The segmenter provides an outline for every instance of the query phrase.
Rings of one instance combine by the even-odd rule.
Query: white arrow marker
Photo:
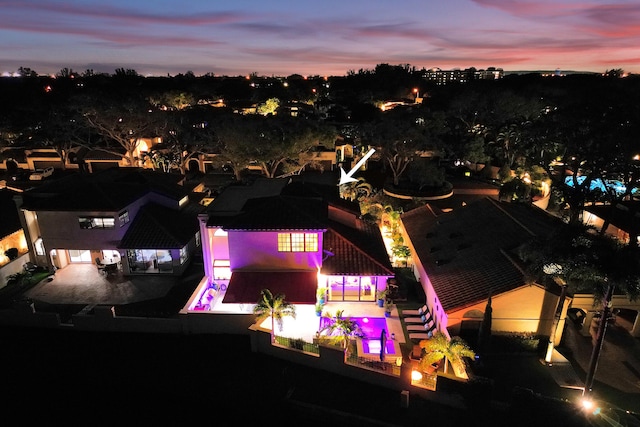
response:
[[[358,180],[352,177],[352,176],[368,159],[368,158],[372,156],[376,149],[371,148],[364,157],[360,159],[352,169],[347,173],[345,173],[344,169],[340,168],[341,174],[340,180],[338,185],[345,184],[349,182],[354,182]]]

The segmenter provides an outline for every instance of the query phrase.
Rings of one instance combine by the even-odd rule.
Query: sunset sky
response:
[[[266,76],[309,75],[344,75],[351,70],[372,69],[378,64],[407,64],[419,68],[501,68],[506,71],[567,70],[600,72],[620,68],[627,72],[640,73],[640,1],[636,0],[350,0],[299,1],[285,0],[240,0],[228,1],[206,0],[175,1],[163,0],[20,0],[0,1],[0,73],[14,73],[20,66],[31,68],[39,74],[53,74],[66,67],[81,73],[88,69],[113,74],[116,68],[133,69],[143,75],[173,75],[190,71],[198,75],[209,73],[232,76],[253,73]]]

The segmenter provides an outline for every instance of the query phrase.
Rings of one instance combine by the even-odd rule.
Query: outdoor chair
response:
[[[429,311],[426,305],[423,305],[423,306],[416,310],[411,309],[403,310],[402,311],[402,315],[403,317],[416,316],[421,316]]]
[[[107,276],[108,274],[107,270],[106,269],[106,265],[105,265],[101,262],[99,258],[95,258],[95,260],[97,267],[98,270],[103,276]]]
[[[406,326],[407,331],[418,331],[422,332],[427,331],[433,328],[434,326],[433,320],[424,324],[411,324]]]
[[[423,315],[419,317],[407,317],[402,320],[407,324],[425,324],[428,322],[432,321],[432,318],[430,314],[426,315]]]
[[[409,338],[413,341],[418,341],[432,338],[432,333],[428,332],[430,333],[411,333],[409,334]]]

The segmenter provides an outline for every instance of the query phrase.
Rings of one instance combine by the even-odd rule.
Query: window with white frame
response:
[[[115,219],[112,217],[78,217],[79,223],[81,229],[109,229],[115,227]]]
[[[278,252],[318,252],[318,235],[315,233],[278,233]]]
[[[186,262],[188,255],[187,246],[185,246],[180,249],[180,264],[184,264]]]
[[[37,255],[41,256],[45,255],[45,249],[42,238],[40,236],[34,243],[34,247],[36,254]]]
[[[123,226],[130,221],[128,211],[123,211],[118,215],[121,228]]]

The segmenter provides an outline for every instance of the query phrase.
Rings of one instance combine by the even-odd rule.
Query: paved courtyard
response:
[[[177,279],[171,276],[160,276],[154,275],[125,277],[120,272],[107,277],[103,276],[94,264],[72,264],[64,268],[57,270],[53,276],[42,281],[23,294],[29,298],[51,304],[124,304],[158,298],[165,296],[175,283]]]

